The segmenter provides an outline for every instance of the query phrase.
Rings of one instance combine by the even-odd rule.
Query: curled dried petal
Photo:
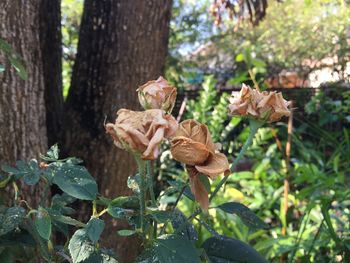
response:
[[[207,147],[203,144],[182,136],[176,136],[171,142],[171,152],[174,159],[185,164],[190,165],[202,164],[206,161],[210,153],[210,152]]]
[[[168,138],[174,134],[178,125],[175,119],[169,115],[165,115],[163,111],[158,109],[149,110],[141,112],[126,110],[127,109],[122,109],[117,112],[118,116],[114,124],[110,123],[106,124],[106,132],[110,134],[114,140],[114,142],[117,147],[141,154],[141,158],[149,160],[153,160],[157,158],[158,152],[158,147],[164,138]]]
[[[210,155],[205,164],[201,165],[196,165],[195,167],[200,173],[208,175],[211,179],[213,179],[218,175],[223,173],[226,175],[228,175],[230,171],[228,161],[225,155],[221,153],[216,153],[214,154],[210,154]]]
[[[195,197],[196,200],[200,205],[203,210],[207,211],[209,206],[209,202],[208,193],[200,179],[199,176],[190,176],[190,187],[192,192]]]

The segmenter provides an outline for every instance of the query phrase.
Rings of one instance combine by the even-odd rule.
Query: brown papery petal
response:
[[[163,128],[159,128],[154,134],[149,143],[147,149],[143,152],[142,157],[142,159],[147,160],[154,160],[157,158],[158,152],[158,147],[161,142],[163,139],[164,134],[164,130]]]
[[[118,137],[122,136],[119,134],[122,134],[123,138],[119,138],[131,144],[135,144],[137,150],[145,149],[149,143],[149,139],[141,132],[128,124],[118,124],[116,125]]]
[[[209,134],[209,132],[207,126],[200,124],[200,125],[193,126],[190,132],[190,138],[195,141],[206,145],[207,143],[207,138]]]
[[[210,154],[210,155],[207,161],[204,165],[196,165],[195,167],[199,172],[208,176],[212,179],[221,174],[224,173],[226,174],[229,173],[229,164],[227,159],[225,155],[221,153],[216,153],[214,154]]]
[[[178,129],[178,123],[172,115],[165,115],[165,117],[164,117],[168,122],[168,127],[166,128],[164,137],[166,138],[170,138],[173,137]]]
[[[191,134],[192,127],[196,124],[200,125],[201,124],[195,121],[196,120],[189,119],[184,121],[179,124],[179,127],[176,133],[176,136],[183,136],[189,138],[190,138]]]
[[[210,153],[210,152],[204,144],[196,142],[188,138],[180,136],[176,136],[171,142],[171,152],[174,159],[180,162],[184,163],[188,165],[195,165],[204,163],[207,159]]]
[[[203,184],[200,180],[199,176],[190,176],[190,187],[192,192],[195,197],[196,200],[200,205],[203,210],[207,211],[209,206],[209,202],[208,193],[205,188]]]

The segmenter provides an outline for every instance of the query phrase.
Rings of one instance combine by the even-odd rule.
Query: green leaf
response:
[[[87,225],[79,221],[68,216],[65,216],[60,213],[60,212],[53,209],[48,208],[47,211],[48,211],[50,216],[52,220],[69,225],[72,225],[78,227],[84,227]]]
[[[187,218],[179,209],[175,209],[173,213],[173,214],[171,222],[174,229],[178,234],[184,237],[189,240],[196,241],[198,240],[198,234],[196,230],[195,229],[194,225],[188,222]]]
[[[14,256],[11,252],[10,249],[6,248],[8,249],[3,250],[0,254],[0,262],[3,263],[11,263],[16,262]]]
[[[32,159],[33,160],[30,160],[28,164],[25,162],[20,160],[16,162],[16,167],[5,165],[2,166],[2,170],[6,172],[15,176],[15,179],[19,179],[23,177],[24,182],[28,185],[35,185],[40,179],[41,170],[40,169],[36,160]]]
[[[5,54],[9,55],[9,54],[13,53],[13,49],[12,49],[11,45],[4,40],[0,38],[0,50],[2,50]]]
[[[114,206],[118,206],[124,208],[128,208],[137,209],[139,206],[139,201],[138,197],[134,196],[121,196],[112,200],[109,204],[109,205]]]
[[[86,232],[90,240],[94,243],[95,243],[99,240],[100,236],[104,229],[105,225],[104,221],[100,219],[96,218],[92,218],[88,223],[86,228]]]
[[[240,62],[244,61],[244,54],[241,53],[237,55],[236,58],[236,62]]]
[[[128,217],[133,215],[134,211],[134,210],[127,209],[117,206],[115,206],[111,204],[107,207],[107,210],[108,214],[115,218],[120,219],[124,219]]]
[[[25,216],[25,211],[26,210],[21,207],[10,207],[12,208],[5,209],[0,215],[0,236],[6,234],[10,232],[19,226],[19,225],[23,220]]]
[[[5,66],[1,64],[0,65],[0,73],[4,72],[5,70]]]
[[[34,223],[37,230],[39,234],[43,239],[48,240],[50,239],[51,233],[51,229],[52,227],[51,222],[51,218],[49,214],[44,208],[40,207],[39,206],[38,212],[36,215],[36,217]]]
[[[57,161],[59,158],[59,151],[58,146],[57,144],[53,144],[55,145],[51,146],[49,150],[47,151],[46,156],[42,155],[41,154],[40,158],[46,161]]]
[[[84,259],[84,263],[118,263],[117,259],[116,259],[114,254],[113,251],[108,250],[104,249],[102,249],[98,251],[85,260]]]
[[[56,171],[54,176],[53,181],[61,190],[70,195],[76,198],[83,200],[95,200],[98,192],[97,184],[93,177],[89,173],[86,168],[81,166],[68,164],[63,164],[58,167]]]
[[[156,210],[158,211],[151,211],[150,213],[151,217],[159,223],[164,223],[171,219],[172,219],[173,213],[170,211],[162,211]]]
[[[254,65],[256,67],[260,68],[264,68],[266,67],[266,63],[262,60],[254,58],[252,60],[252,65]]]
[[[24,80],[27,80],[28,77],[25,66],[23,64],[20,60],[19,57],[15,56],[10,56],[9,59],[11,64],[15,69],[16,70],[18,75]]]
[[[210,259],[212,263],[224,263],[222,262],[229,263],[239,262],[260,263],[267,263],[267,261],[255,250],[247,244],[241,241],[230,238],[225,237],[212,237],[208,239],[204,242],[202,246],[206,252],[207,255]]]
[[[208,176],[200,174],[199,177],[200,180],[203,185],[208,193],[212,192],[211,191],[211,189],[210,182]]]
[[[11,180],[11,176],[4,176],[0,174],[0,188],[5,188],[10,181]]]
[[[73,263],[78,263],[88,259],[90,257],[94,255],[96,251],[96,249],[92,243],[91,242],[88,236],[87,237],[86,229],[78,229],[73,235],[69,243],[68,247]]]
[[[183,194],[188,198],[193,201],[195,201],[195,198],[192,192],[191,191],[191,190],[189,186],[186,186],[184,191]]]
[[[181,236],[177,235],[163,235],[158,238],[155,242],[154,251],[156,257],[160,263],[184,263],[182,262],[201,263],[198,253],[196,249],[191,241]]]
[[[18,231],[13,231],[7,234],[1,236],[0,241],[0,247],[18,246],[27,247],[35,247],[36,243],[32,236],[28,231],[21,229]]]
[[[267,229],[270,227],[253,213],[249,208],[244,205],[240,203],[234,202],[229,202],[218,206],[220,209],[227,213],[234,214],[235,214],[241,219],[244,224],[251,228],[262,229]]]
[[[5,172],[11,174],[15,175],[15,174],[19,173],[19,170],[17,168],[7,165],[2,165],[1,169]]]
[[[123,229],[125,230],[121,230],[117,231],[118,235],[121,236],[131,236],[135,234],[136,232],[137,231],[133,230]]]
[[[38,183],[40,179],[40,176],[41,172],[38,164],[36,160],[34,159],[33,159],[28,162],[29,172],[25,174],[24,174],[23,178],[24,182],[28,185],[34,185]]]

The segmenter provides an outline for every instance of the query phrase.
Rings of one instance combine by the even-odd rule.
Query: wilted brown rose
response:
[[[158,155],[158,147],[164,138],[169,138],[175,134],[178,124],[172,115],[166,115],[161,109],[155,109],[143,111],[133,111],[125,109],[122,109],[117,112],[117,118],[114,124],[110,123],[106,124],[106,130],[112,137],[116,146],[120,148],[132,151],[141,154],[141,158],[147,160],[155,160]]]
[[[200,174],[206,175],[212,179],[224,172],[226,176],[229,172],[229,164],[226,156],[218,151],[218,145],[213,143],[207,126],[194,120],[186,120],[179,124],[179,127],[174,137],[171,141],[171,152],[174,159],[185,164],[190,176],[190,183],[191,189],[196,199],[200,204],[203,209],[208,209],[208,194],[198,176]]]
[[[161,109],[170,114],[175,104],[177,92],[176,88],[170,85],[167,80],[160,76],[157,80],[148,81],[148,82],[137,89],[139,101],[144,109]]]
[[[283,99],[282,93],[272,92],[260,92],[257,90],[243,84],[240,92],[233,92],[230,100],[229,111],[231,115],[248,116],[262,121],[273,122],[280,120],[284,116],[289,116],[291,111],[287,108],[291,103]]]

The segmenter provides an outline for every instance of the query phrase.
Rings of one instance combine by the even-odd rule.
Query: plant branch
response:
[[[264,123],[251,119],[250,120],[250,129],[249,134],[247,140],[243,146],[237,157],[232,164],[230,170],[232,174],[235,170],[240,160],[244,155],[247,150],[252,143],[254,138],[257,131],[263,124]],[[214,191],[211,195],[209,201],[209,202],[213,200],[213,199],[217,194],[221,188],[226,182],[227,181],[229,176],[225,176],[219,183],[216,187]]]
[[[140,159],[142,158],[136,157],[135,156],[136,159],[139,171],[140,180],[139,191],[140,213],[140,220],[141,230],[143,234],[144,232],[144,225],[145,207],[145,177],[145,168],[144,161]]]
[[[149,180],[148,187],[149,185],[149,190],[152,204],[153,206],[157,206],[156,200],[154,192],[154,188],[153,186],[154,180],[153,165],[153,161],[147,161],[147,175]]]

